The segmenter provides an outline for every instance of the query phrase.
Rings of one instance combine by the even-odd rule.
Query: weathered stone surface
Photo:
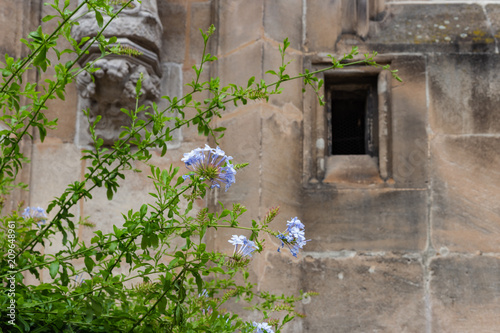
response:
[[[64,144],[59,139],[53,138],[46,138],[45,143],[37,143],[33,145],[32,168],[30,187],[29,200],[26,204],[26,206],[47,208],[50,202],[63,194],[69,184],[79,181],[82,167],[80,159],[81,155],[80,150],[70,143]],[[52,246],[48,242],[42,252],[54,254],[62,249],[62,234],[57,234],[52,240]],[[70,213],[74,215],[73,222],[77,225],[80,214],[80,203],[78,203],[70,209]],[[58,210],[54,210],[47,216],[50,218],[54,217]],[[48,273],[45,276],[45,281],[50,281]]]
[[[232,156],[234,164],[243,163],[249,163],[248,166],[237,171],[236,178],[236,183],[231,186],[226,193],[224,190],[214,191],[211,195],[211,209],[221,210],[218,201],[222,201],[227,209],[232,209],[232,204],[236,203],[240,203],[245,206],[248,210],[239,220],[243,226],[251,226],[251,219],[259,219],[261,202],[260,195],[260,187],[262,186],[261,171],[261,158],[262,148],[261,144],[262,138],[261,118],[262,108],[260,104],[254,103],[243,107],[238,108],[236,112],[224,116],[217,121],[216,125],[226,127],[227,129],[223,138],[218,140],[220,145],[227,155]],[[216,248],[227,249],[227,241],[235,231],[224,228],[220,228],[215,232],[211,231],[209,238],[211,237]],[[241,233],[250,236],[243,232]]]
[[[195,63],[200,63],[203,51],[204,44],[200,29],[206,33],[212,23],[211,10],[211,6],[210,2],[202,2],[200,3],[192,3],[190,9],[191,21],[189,43],[189,52],[190,60]],[[207,47],[206,53],[213,53],[214,47],[214,35],[209,40],[209,44]]]
[[[219,58],[218,64],[219,74],[221,78],[221,84],[225,85],[230,83],[246,87],[249,79],[254,75],[257,81],[262,77],[262,69],[260,63],[254,61],[257,59],[262,59],[264,43],[259,41],[246,46],[226,57]]]
[[[303,97],[302,93],[303,83],[300,79],[291,81],[282,83],[280,87],[284,90],[281,94],[271,95],[269,101],[269,103],[280,106],[282,106],[286,103],[291,103],[296,107],[302,109]],[[279,74],[279,68],[281,65],[281,56],[278,48],[278,44],[272,44],[267,42],[264,43],[263,56],[264,79],[268,84],[277,81],[278,77],[270,74],[265,74],[268,70],[272,70]],[[291,76],[295,76],[303,72],[302,57],[300,53],[291,51],[285,57],[285,64],[289,63],[287,66],[285,73]]]
[[[497,167],[500,162],[500,137],[468,136],[459,137],[437,136],[431,141],[432,157],[432,206],[431,213],[432,237],[435,248],[446,247],[452,251],[463,252],[473,252],[477,251],[492,252],[500,252],[500,209],[498,205],[500,194],[498,190],[500,186],[500,173]]]
[[[326,52],[330,53],[334,50],[337,39],[340,35],[342,30],[341,22],[342,18],[341,5],[342,0],[308,0],[306,3],[306,37],[305,46],[307,51]]]
[[[279,0],[275,1],[264,1],[264,28],[265,34],[281,44],[285,38],[288,38],[291,48],[300,49],[302,44],[303,18],[303,0]]]
[[[380,23],[372,23],[367,41],[371,48],[380,52],[493,52],[495,48],[495,38],[491,33],[482,7],[478,4],[393,4],[388,7],[389,15]]]
[[[86,201],[82,204],[81,213],[82,217],[89,217],[88,221],[95,224],[96,228],[92,228],[81,226],[79,230],[79,236],[86,241],[90,241],[96,229],[100,230],[104,233],[108,233],[113,231],[113,225],[121,227],[125,221],[122,215],[127,213],[131,209],[137,212],[143,204],[154,203],[155,199],[148,193],[156,193],[153,181],[147,177],[151,175],[150,167],[142,162],[133,162],[133,168],[143,171],[138,173],[131,171],[125,171],[126,180],[119,180],[120,186],[111,201],[107,199],[105,188],[97,188],[92,192],[93,200]],[[180,166],[179,177],[187,171],[181,159],[184,152],[188,152],[198,146],[191,144],[184,144],[181,149],[170,149],[165,156],[161,157],[159,151],[152,151],[153,158],[148,162],[163,169],[169,168],[171,163],[173,167]],[[186,207],[187,203],[183,200],[180,201],[181,209]],[[194,210],[194,214],[196,214],[198,206]],[[138,201],[138,194],[141,196]]]
[[[164,27],[162,36],[161,38],[163,42],[161,51],[162,61],[169,62],[183,63],[185,58],[186,46],[186,30],[187,18],[186,20],[187,13],[185,5],[172,3],[169,1],[159,1],[158,6],[159,16]]]
[[[484,5],[486,15],[487,17],[490,30],[494,36],[496,45],[498,48],[498,40],[500,36],[500,5],[498,4],[490,4],[492,3]]]
[[[455,257],[451,257],[434,259],[431,264],[432,278],[430,283],[431,287],[432,317],[432,331],[445,333],[466,332],[495,332],[500,325],[500,279],[500,257]]]
[[[242,0],[220,0],[218,8],[219,31],[218,34],[218,54],[226,54],[240,47],[261,38],[263,17],[263,0],[256,0],[252,1]],[[254,60],[261,58],[253,58]]]
[[[300,292],[303,288],[301,284],[301,280],[296,277],[300,274],[303,261],[295,258],[288,252],[279,253],[266,241],[266,247],[269,251],[266,254],[264,259],[261,255],[254,257],[252,271],[256,276],[258,290],[267,291],[272,290],[275,294],[279,295],[283,294],[288,295],[300,296]],[[297,333],[304,332],[302,320],[298,318],[285,326],[284,333]],[[296,311],[303,314],[303,304],[299,301],[296,305]],[[281,319],[285,316],[283,313],[277,312],[272,314],[272,318]],[[260,322],[262,317],[258,317],[253,319]],[[259,265],[254,265],[257,258]],[[307,300],[303,302],[307,303]]]
[[[266,171],[261,174],[262,181],[261,204],[261,218],[270,207],[280,206],[280,215],[273,224],[274,229],[284,230],[287,220],[299,215],[301,203],[301,173],[302,155],[301,142],[302,112],[289,103],[281,109],[264,104],[262,118],[262,142],[261,163],[259,167]],[[276,148],[269,151],[268,147]]]
[[[427,190],[381,190],[375,189],[337,190],[333,188],[312,189],[305,191],[302,207],[302,217],[307,226],[307,238],[312,240],[307,245],[307,251],[321,252],[347,250],[391,251],[416,251],[424,249],[426,238]]]
[[[381,257],[356,256],[352,258],[314,258],[307,256],[300,265],[302,270],[301,279],[301,285],[304,291],[315,291],[321,294],[312,298],[310,303],[303,306],[305,314],[303,332],[343,332],[411,332],[420,333],[425,331],[424,292],[422,267],[418,261],[395,256]]]
[[[182,67],[180,64],[172,63],[162,63],[162,73],[163,73],[160,86],[161,86],[161,96],[168,96],[172,99],[176,97],[179,99],[182,97],[183,84],[182,75]],[[173,140],[167,143],[169,148],[176,148],[180,146],[182,137],[180,128],[171,133]],[[166,98],[160,98],[157,103],[158,109],[162,111],[167,109],[170,105],[170,104]],[[179,116],[177,112],[168,113],[168,116],[173,117]],[[171,128],[175,127],[175,122],[171,121],[167,126]]]
[[[253,75],[258,83],[262,77],[262,65],[260,62],[263,56],[264,42],[258,41],[247,45],[244,47],[227,56],[220,58],[217,64],[218,70],[218,74],[221,79],[221,85],[234,84],[246,87],[248,81]],[[234,103],[230,103],[226,105],[226,113],[235,110]],[[255,59],[261,59],[258,61]]]
[[[391,62],[391,68],[400,70],[398,73],[403,80],[403,84],[392,78],[392,88],[390,97],[392,101],[391,109],[392,135],[391,141],[389,146],[392,151],[392,175],[396,187],[413,188],[423,188],[427,186],[428,175],[427,168],[428,157],[427,122],[427,108],[425,84],[426,80],[424,59],[420,57],[400,57]]]
[[[79,180],[81,171],[80,152],[73,144],[63,144],[60,140],[56,139],[47,138],[44,143],[36,143],[33,147],[33,155],[31,162],[33,167],[32,172],[30,188],[30,202],[26,205],[45,207],[57,196],[61,195],[69,184]]]
[[[297,215],[301,220],[302,190],[301,166],[302,162],[301,135],[302,119],[302,112],[289,103],[281,109],[264,104],[262,118],[262,140],[261,165],[254,166],[266,171],[261,173],[261,182],[259,219],[263,219],[270,208],[279,206],[280,212],[270,226],[274,230],[284,231],[286,227],[286,222]],[[277,249],[281,243],[277,238],[269,236],[266,241],[266,245],[270,250]],[[272,151],[268,147],[276,147]]]
[[[193,92],[193,88],[187,85],[191,83],[196,79],[196,74],[192,68],[183,68],[182,77],[183,82],[182,87],[182,91],[183,95]],[[183,141],[206,141],[206,138],[199,135],[197,126],[192,126],[188,127],[182,127],[182,133]],[[199,82],[206,82],[209,80],[212,69],[210,64],[205,64],[204,69],[200,76]],[[206,99],[210,97],[210,93],[207,91],[203,91],[197,93],[193,95],[193,100],[199,101],[201,104]],[[185,119],[189,119],[195,116],[198,113],[192,108],[186,108],[183,110],[185,113]]]
[[[488,55],[484,54],[478,55],[468,54],[466,55],[435,55],[430,58],[429,66],[430,100],[430,125],[434,133],[454,134],[500,133],[500,115],[497,111],[500,100],[498,93],[500,86],[500,78],[498,74],[500,68],[498,55]]]
[[[0,28],[2,32],[0,39],[0,55],[3,64],[5,61],[5,53],[12,57],[16,58],[20,57],[23,45],[19,41],[20,38],[24,38],[29,31],[26,31],[32,27],[26,26],[25,17],[30,15],[30,13],[35,11],[31,2],[11,1],[2,1],[2,8],[0,11]]]
[[[52,130],[47,130],[47,137],[57,138],[62,140],[64,142],[73,142],[76,134],[76,124],[77,112],[82,112],[78,108],[78,94],[75,83],[66,85],[65,96],[65,100],[56,99],[47,101],[46,105],[48,109],[44,111],[45,116],[50,120],[58,119],[56,128]],[[39,138],[39,133],[37,129],[34,133],[36,138]],[[48,72],[44,76],[51,74],[53,74]],[[55,79],[50,76],[51,81]]]
[[[64,142],[74,142],[76,131],[76,123],[78,103],[78,92],[74,81],[65,86],[64,101],[58,98],[54,99],[50,99],[46,101],[47,110],[43,111],[46,117],[51,120],[58,118],[57,127],[53,130],[47,130],[47,137],[51,137],[60,139]],[[61,59],[59,61],[54,53],[50,52],[47,55],[52,64],[59,63],[65,64],[70,61],[75,61],[76,54],[65,53],[61,55]],[[49,80],[56,81],[54,67],[48,66],[47,71],[40,73],[40,80],[39,84],[48,85],[45,80]],[[56,19],[41,23],[43,31],[45,33],[53,31],[57,28],[58,23]],[[66,49],[74,49],[65,38],[61,37],[56,41],[59,48]],[[57,12],[49,6],[41,6],[41,16],[58,14]],[[74,11],[75,2],[70,8]],[[38,131],[34,131],[38,139]],[[79,68],[76,63],[73,68]]]

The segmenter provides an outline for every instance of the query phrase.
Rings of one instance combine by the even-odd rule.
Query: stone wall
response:
[[[317,138],[322,138],[325,109],[317,104],[312,93],[300,94],[301,84],[297,82],[286,84],[284,94],[271,99],[270,103],[257,103],[226,112],[220,123],[230,129],[222,145],[238,159],[248,160],[252,169],[243,171],[232,193],[218,196],[226,202],[244,200],[256,218],[262,217],[270,206],[281,205],[283,219],[274,226],[282,229],[286,219],[298,214],[306,225],[307,236],[312,239],[298,261],[275,252],[278,241],[268,238],[266,245],[269,252],[254,259],[254,276],[260,287],[288,293],[298,289],[319,291],[320,295],[301,307],[307,316],[288,329],[292,332],[491,332],[500,324],[500,253],[499,249],[500,213],[498,209],[500,178],[496,169],[500,159],[497,99],[498,17],[499,4],[483,2],[479,4],[439,1],[391,1],[384,5],[369,1],[368,28],[363,27],[365,16],[359,11],[366,2],[328,1],[220,1],[214,2],[218,34],[217,53],[221,59],[216,73],[226,82],[245,83],[249,75],[270,80],[265,71],[278,66],[278,44],[287,36],[292,44],[287,56],[291,73],[326,67],[329,53],[338,57],[357,45],[362,52],[379,51],[378,60],[398,69],[403,82],[389,79],[388,100],[387,151],[384,156],[389,167],[387,177],[366,178],[355,158],[340,157],[345,163],[330,177],[324,177],[333,158],[318,153]],[[323,176],[319,170],[321,163],[326,164]]]
[[[252,0],[170,0],[158,2],[158,12],[163,28],[160,58],[163,75],[162,94],[180,94],[193,75],[191,68],[202,54],[199,31],[214,23],[218,29],[210,50],[220,58],[204,75],[220,75],[223,83],[245,84],[250,76],[271,80],[267,70],[279,67],[279,45],[286,36],[292,42],[286,56],[291,74],[328,66],[327,53],[338,57],[357,45],[361,52],[379,51],[377,60],[399,70],[401,83],[378,71],[379,99],[385,98],[382,140],[386,150],[381,150],[367,176],[365,163],[350,157],[332,158],[325,150],[325,109],[318,104],[312,92],[301,93],[302,83],[296,80],[283,85],[284,93],[271,98],[269,103],[257,101],[242,107],[228,107],[216,124],[229,128],[219,144],[238,163],[249,162],[250,166],[238,172],[236,184],[227,192],[214,193],[208,204],[242,202],[249,209],[244,222],[262,218],[270,207],[281,206],[280,218],[272,227],[283,230],[287,220],[297,215],[306,225],[306,237],[311,239],[297,260],[287,253],[277,254],[278,240],[266,237],[266,251],[253,259],[251,273],[259,288],[281,292],[316,291],[321,294],[298,307],[307,317],[293,321],[286,332],[495,332],[500,325],[500,173],[500,137],[498,51],[500,5],[490,1],[450,1]],[[77,91],[69,89],[66,102],[56,101],[50,105],[49,114],[60,119],[59,129],[49,135],[43,144],[37,140],[25,146],[32,151],[32,169],[24,175],[32,187],[25,199],[28,204],[44,206],[70,182],[81,179],[86,164],[78,161],[82,149],[76,143]],[[82,201],[75,212],[77,216],[91,215],[91,220],[104,230],[120,222],[120,212],[137,206],[137,196],[148,197],[147,167],[137,164],[143,174],[131,174],[111,206],[104,198],[90,203]],[[178,135],[178,144],[163,158],[153,157],[159,165],[180,164],[181,154],[206,142],[191,127]],[[4,7],[19,15],[36,15],[42,8],[38,1],[20,3],[3,0]],[[208,242],[217,249],[228,249],[228,233],[220,231],[208,235]],[[25,24],[6,25],[11,14],[5,14],[2,23],[17,40],[27,29]],[[1,52],[19,55],[23,53],[10,38],[1,41]],[[351,71],[324,75],[354,75]],[[81,236],[90,235],[91,230],[81,229]]]

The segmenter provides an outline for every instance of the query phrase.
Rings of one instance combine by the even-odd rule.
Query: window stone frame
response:
[[[335,80],[357,76],[377,76],[378,118],[378,154],[372,157],[368,155],[330,155],[328,142],[329,138],[327,116],[327,106],[321,106],[314,92],[308,89],[304,96],[304,149],[303,182],[306,187],[326,185],[330,184],[338,186],[370,186],[377,185],[382,186],[393,183],[392,176],[392,139],[391,94],[392,76],[390,72],[379,67],[363,66],[354,66],[341,69],[330,70],[317,74],[318,78],[323,80],[335,77]],[[330,66],[326,59],[309,59],[305,64],[311,72]],[[319,92],[319,96],[326,96],[324,83]],[[387,64],[391,62],[386,60],[378,63]]]

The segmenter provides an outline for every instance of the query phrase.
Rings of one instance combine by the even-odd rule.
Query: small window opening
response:
[[[327,82],[327,88],[328,108],[327,112],[329,131],[329,149],[331,155],[365,155],[376,156],[378,142],[377,100],[376,77],[370,76],[366,76],[362,78],[343,78],[341,82]]]

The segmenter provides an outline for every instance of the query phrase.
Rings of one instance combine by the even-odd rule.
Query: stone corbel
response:
[[[96,135],[103,139],[105,145],[110,145],[119,138],[122,127],[130,125],[130,119],[121,109],[134,110],[136,103],[136,94],[135,90],[138,79],[142,75],[142,86],[139,104],[150,105],[161,96],[160,78],[162,74],[159,55],[161,44],[162,26],[159,19],[156,0],[144,0],[140,3],[134,0],[129,7],[123,10],[118,17],[114,19],[105,31],[105,36],[117,36],[117,44],[123,49],[132,50],[139,55],[122,55],[112,54],[103,59],[95,60],[102,54],[96,44],[89,47],[89,53],[80,59],[80,65],[95,61],[94,67],[99,69],[93,73],[83,72],[77,77],[77,87],[79,95],[79,110],[88,109],[91,122],[95,120],[98,115],[102,117],[96,128]],[[81,18],[78,25],[72,31],[73,38],[79,41],[83,38],[96,36],[100,29],[97,25],[94,14],[90,13]],[[81,146],[87,146],[92,144],[88,124],[83,112],[79,112],[78,119],[77,143]],[[110,17],[104,17],[105,22]]]
[[[343,0],[342,3],[343,14],[344,20],[342,24],[343,34],[354,34],[362,38],[366,38],[369,31],[369,24],[371,20],[377,20],[379,16],[385,9],[385,0]]]

